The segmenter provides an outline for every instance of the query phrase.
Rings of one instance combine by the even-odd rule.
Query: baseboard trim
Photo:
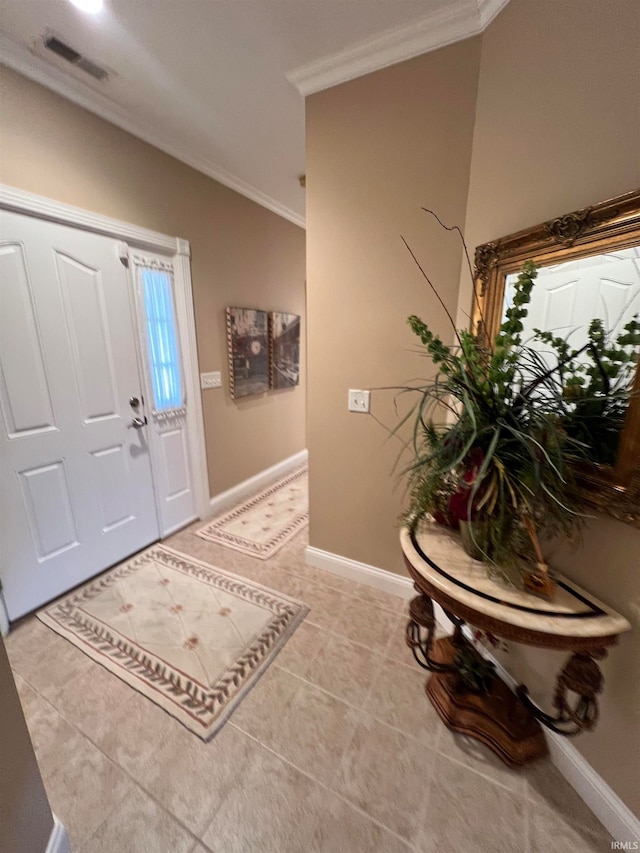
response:
[[[362,583],[408,600],[412,597],[413,583],[409,578],[360,562],[309,546],[306,550],[305,555],[306,562],[310,565],[356,582]]]
[[[281,478],[308,463],[308,451],[305,449],[264,470],[256,475],[243,481],[229,489],[215,496],[210,499],[210,515],[216,515],[243,501],[274,481]]]
[[[54,824],[45,853],[71,853],[70,841],[65,827],[55,814],[53,816]]]
[[[592,767],[570,741],[560,735],[546,731],[551,761],[613,837],[620,842],[640,840],[640,821]],[[376,567],[309,546],[306,550],[306,563],[348,579],[380,589],[405,599],[413,597],[413,582],[408,578],[400,576]],[[494,663],[501,677],[513,689],[518,683],[499,661],[483,648],[483,654]],[[439,624],[446,629],[450,629],[452,624],[440,606],[435,604],[435,616]]]
[[[640,821],[621,800],[577,750],[566,738],[551,732],[547,736],[551,760],[559,771],[571,785],[616,841],[623,842],[635,842],[640,840]]]

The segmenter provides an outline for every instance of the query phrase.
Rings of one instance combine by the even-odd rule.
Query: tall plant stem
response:
[[[462,346],[462,342],[458,333],[454,319],[440,295],[423,268],[404,236],[400,236],[403,242],[422,275],[427,282],[440,303],[448,318],[454,331],[455,335],[461,348]]]
[[[425,207],[421,207],[423,211],[433,216],[441,227],[449,232],[454,231],[458,234],[463,248],[472,285],[475,303],[479,313],[481,322],[484,323],[484,317],[481,302],[479,297],[477,291],[474,273],[468,249],[465,238],[460,227],[456,225],[452,226],[447,226],[434,211]]]

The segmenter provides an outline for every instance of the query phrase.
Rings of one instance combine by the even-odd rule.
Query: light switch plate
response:
[[[370,409],[370,390],[363,390],[349,389],[348,396],[348,409],[350,412],[365,413],[369,413]]]
[[[201,373],[201,388],[203,389],[218,388],[222,386],[221,371],[217,371],[215,372]]]

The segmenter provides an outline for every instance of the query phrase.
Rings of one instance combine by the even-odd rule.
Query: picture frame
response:
[[[232,399],[237,399],[266,392],[269,388],[270,377],[269,362],[269,338],[268,333],[269,323],[267,311],[249,308],[227,307],[226,312],[230,391]]]
[[[269,312],[270,377],[270,388],[274,390],[294,387],[299,384],[300,374],[300,339],[301,319],[300,315],[286,312]]]

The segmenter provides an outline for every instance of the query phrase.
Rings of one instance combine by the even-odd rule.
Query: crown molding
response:
[[[348,47],[343,50],[298,67],[287,74],[287,78],[304,97],[383,68],[468,38],[481,33],[510,0],[458,0],[447,7],[438,10],[411,23],[390,29]]]
[[[504,7],[508,4],[509,0],[478,0],[478,8],[481,28],[482,32],[488,26]]]
[[[121,107],[104,94],[76,79],[42,59],[4,34],[0,32],[0,63],[5,65],[118,127],[273,212],[305,229],[305,218],[238,177],[204,157],[193,156],[187,149],[177,144],[150,125],[144,123],[127,109]]]

